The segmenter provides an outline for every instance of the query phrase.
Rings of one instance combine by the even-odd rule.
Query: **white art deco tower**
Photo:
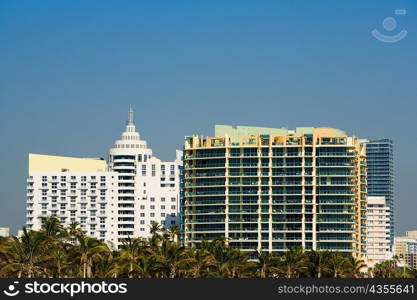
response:
[[[116,140],[114,147],[110,149],[109,160],[109,170],[117,173],[118,186],[116,188],[117,206],[112,209],[110,232],[115,236],[114,242],[120,243],[121,239],[131,236],[145,237],[149,235],[149,226],[152,221],[160,223],[163,227],[168,228],[173,225],[178,225],[179,197],[180,186],[179,176],[182,151],[177,151],[177,159],[173,162],[163,162],[152,155],[152,149],[148,148],[146,141],[142,140],[136,129],[133,116],[133,111],[130,107],[128,114],[128,119],[125,130],[122,134],[121,139]]]

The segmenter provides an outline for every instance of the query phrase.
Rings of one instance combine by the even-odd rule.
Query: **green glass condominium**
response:
[[[215,137],[194,136],[185,138],[184,155],[184,178],[182,207],[185,245],[197,246],[203,240],[209,240],[219,237],[225,237],[230,246],[249,251],[260,249],[264,251],[284,251],[293,246],[301,246],[306,249],[340,251],[361,258],[365,253],[365,233],[367,185],[366,178],[366,157],[365,148],[356,137],[347,136],[343,131],[331,128],[318,128],[304,127],[293,130],[268,128],[215,125]]]

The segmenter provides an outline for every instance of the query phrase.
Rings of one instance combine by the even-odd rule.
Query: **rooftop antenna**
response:
[[[130,104],[128,112],[128,120],[127,124],[130,125],[134,125],[133,110]]]

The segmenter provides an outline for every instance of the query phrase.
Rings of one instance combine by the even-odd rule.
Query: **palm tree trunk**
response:
[[[87,262],[85,261],[83,265],[83,278],[86,278],[87,272]]]
[[[130,261],[129,266],[129,273],[128,277],[131,278],[133,277],[133,273],[132,275],[133,271],[133,265]]]
[[[92,265],[92,261],[91,257],[88,261],[87,268],[87,276],[88,278],[92,278],[92,268],[91,270]]]

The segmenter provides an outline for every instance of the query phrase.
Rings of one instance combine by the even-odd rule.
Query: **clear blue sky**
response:
[[[417,1],[379,1],[163,1],[72,1],[0,1],[0,8],[0,226],[11,226],[14,232],[24,224],[26,194],[27,156],[28,152],[75,156],[105,156],[122,129],[129,104],[134,106],[138,128],[161,159],[173,159],[176,148],[182,148],[183,136],[195,133],[212,135],[214,123],[278,127],[315,126],[337,127],[363,138],[391,137],[395,142],[397,230],[417,229],[416,213],[417,150]],[[375,28],[385,34],[396,34],[404,27],[409,33],[405,39],[395,44],[382,43],[371,36],[370,32]],[[384,31],[381,21],[390,16],[395,17],[399,26],[391,32]],[[406,16],[394,16],[394,9],[407,9]]]

